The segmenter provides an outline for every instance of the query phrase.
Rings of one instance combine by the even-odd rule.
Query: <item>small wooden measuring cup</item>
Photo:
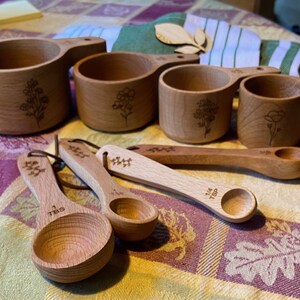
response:
[[[131,241],[135,241],[142,240],[149,236],[154,230],[158,217],[158,212],[156,208],[148,202],[140,197],[134,194],[127,189],[117,184],[111,177],[98,160],[94,154],[90,151],[86,145],[78,142],[73,142],[67,139],[61,139],[59,143],[60,154],[62,158],[66,163],[74,172],[78,176],[89,185],[96,194],[101,202],[103,212],[110,221],[117,236],[124,240]]]
[[[79,116],[84,123],[93,129],[110,132],[123,132],[133,130],[145,125],[151,121],[157,115],[158,81],[158,75],[166,68],[175,65],[189,63],[199,63],[199,56],[192,54],[151,55],[139,53],[121,52],[112,52],[114,53],[99,54],[88,57],[78,62],[74,67],[74,75]]]
[[[272,74],[267,75],[263,75],[247,78],[242,81],[240,87],[240,100],[237,115],[237,130],[239,139],[247,148],[268,147],[276,147],[297,145],[300,141],[300,78],[282,74]]]
[[[57,184],[56,179],[49,161],[46,157],[35,157],[24,154],[18,158],[18,167],[24,180],[34,195],[40,201],[40,213],[32,245],[32,258],[33,262],[41,274],[54,281],[65,283],[75,282],[86,278],[94,274],[107,264],[112,255],[114,247],[114,237],[111,225],[107,218],[103,215],[78,205],[67,198],[61,191]]]
[[[68,73],[69,68],[78,60],[88,55],[100,52],[106,51],[106,44],[103,39],[91,37],[84,38],[59,39],[25,38],[5,40],[0,41],[0,134],[20,135],[36,133],[51,128],[64,120],[68,115],[71,105],[71,98]]]
[[[258,67],[236,68],[226,68],[202,65],[186,65],[173,67],[163,72],[159,79],[159,122],[162,129],[168,137],[180,142],[191,143],[206,143],[217,139],[223,136],[229,130],[231,115],[233,98],[240,82],[243,78],[254,74],[273,73],[279,73],[278,69],[271,67],[262,66]]]
[[[107,163],[109,172],[117,176],[134,181],[142,183],[176,193],[192,199],[206,207],[224,220],[234,223],[238,223],[246,221],[255,214],[257,205],[254,195],[248,190],[240,186],[218,183],[207,180],[184,175],[141,155],[119,147],[111,145],[107,145],[100,148],[96,154],[99,160],[103,163]],[[127,162],[125,166],[123,162]]]

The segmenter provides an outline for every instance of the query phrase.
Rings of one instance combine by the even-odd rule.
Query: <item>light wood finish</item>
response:
[[[198,202],[213,212],[220,217],[227,221],[235,223],[243,222],[249,219],[255,214],[257,205],[254,195],[246,189],[239,186],[213,182],[208,180],[193,177],[182,174],[132,151],[115,146],[107,145],[98,150],[96,156],[103,162],[103,154],[107,153],[108,166],[109,172],[114,175],[127,179],[145,184],[172,192],[192,199]],[[130,165],[123,166],[122,164],[118,164],[118,160],[125,161],[130,161]]]
[[[239,140],[246,146],[250,148],[267,147],[294,146],[298,144],[300,140],[300,78],[280,74],[275,75],[265,75],[257,76],[246,79],[241,83],[240,90],[240,100],[237,115],[237,129]]]
[[[40,215],[37,224],[32,246],[32,259],[35,265],[41,274],[54,281],[66,283],[75,282],[86,278],[94,274],[107,264],[112,255],[114,247],[114,237],[112,228],[107,218],[103,215],[78,205],[71,201],[62,193],[57,184],[56,179],[49,161],[46,157],[29,157],[25,154],[18,158],[18,167],[26,183],[34,195],[40,203]]]
[[[157,115],[158,81],[159,74],[166,68],[175,65],[189,63],[199,63],[199,56],[192,54],[153,55],[125,52],[113,52],[115,53],[100,54],[89,57],[82,60],[77,63],[74,68],[74,75],[79,116],[84,123],[93,129],[110,132],[123,132],[133,130],[145,125],[151,121]]]
[[[158,145],[137,145],[132,147],[132,150],[136,153],[143,155],[153,160],[163,164],[172,166],[177,165],[185,166],[188,165],[212,165],[237,166],[258,172],[272,178],[287,180],[288,179],[295,179],[300,177],[300,148],[296,147],[276,147],[249,149],[225,149],[196,147],[180,146]]]
[[[147,238],[154,230],[158,217],[158,212],[156,208],[148,202],[142,198],[116,183],[104,168],[93,153],[89,150],[87,146],[81,143],[68,141],[67,139],[62,139],[59,144],[60,154],[63,159],[66,163],[74,172],[78,176],[89,185],[96,194],[101,202],[102,210],[110,221],[117,236],[124,240],[131,241],[138,241]]]
[[[68,73],[70,68],[75,62],[84,57],[91,54],[106,51],[106,44],[103,39],[91,37],[86,38],[63,39],[24,38],[5,40],[0,41],[0,134],[8,134],[13,135],[30,134],[42,131],[51,128],[64,120],[68,115],[71,105],[69,81]]]
[[[186,65],[171,68],[163,72],[159,79],[159,123],[162,129],[167,136],[177,141],[188,143],[207,143],[222,137],[228,130],[230,126],[233,97],[241,80],[246,77],[254,74],[275,73],[280,71],[276,68],[263,66],[259,67],[235,68],[226,68],[201,65]]]

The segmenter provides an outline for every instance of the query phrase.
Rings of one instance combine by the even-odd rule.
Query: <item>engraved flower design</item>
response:
[[[200,100],[197,104],[197,108],[194,114],[194,118],[199,120],[198,124],[200,128],[203,127],[205,128],[204,136],[206,139],[206,135],[211,132],[211,124],[215,119],[217,113],[219,109],[218,105],[208,99],[203,99],[205,100]]]
[[[285,116],[286,115],[284,111],[280,110],[271,110],[273,111],[269,111],[267,115],[264,116],[264,119],[268,122],[267,125],[268,129],[269,127],[270,136],[269,145],[271,146],[273,142],[274,139],[281,130],[282,129],[278,127],[278,124]]]
[[[127,124],[128,116],[133,113],[133,102],[135,95],[135,90],[134,90],[127,87],[122,90],[118,92],[116,99],[117,97],[117,99],[112,106],[113,109],[116,110],[121,110],[121,111],[120,115],[125,119],[126,125],[127,127]]]

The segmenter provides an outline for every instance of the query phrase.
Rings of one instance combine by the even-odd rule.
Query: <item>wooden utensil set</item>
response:
[[[98,130],[113,132],[129,131],[145,125],[155,118],[158,109],[160,125],[165,134],[174,140],[190,143],[206,143],[219,138],[225,134],[229,128],[234,94],[241,82],[242,103],[238,120],[238,134],[248,147],[255,145],[254,141],[259,141],[259,147],[280,146],[292,146],[300,140],[300,79],[278,74],[279,69],[268,67],[230,69],[199,65],[199,56],[190,54],[158,55],[137,54],[124,52],[106,53],[105,40],[92,38],[58,40],[42,39],[20,39],[0,42],[0,56],[6,58],[0,60],[0,133],[15,135],[34,133],[53,127],[66,118],[70,105],[68,70],[74,63],[74,76],[79,116],[86,125]],[[189,147],[154,145],[137,145],[130,150],[106,144],[94,155],[85,144],[63,138],[59,143],[61,157],[74,173],[89,185],[101,202],[102,212],[98,213],[78,205],[68,199],[60,190],[48,158],[37,154],[24,154],[18,158],[18,167],[26,183],[40,203],[40,214],[32,246],[32,259],[38,270],[47,277],[58,282],[75,282],[91,276],[107,264],[112,255],[114,247],[114,234],[125,241],[139,241],[148,237],[154,230],[158,217],[158,210],[145,200],[119,185],[111,178],[110,174],[182,195],[200,203],[226,221],[235,223],[244,222],[255,214],[257,206],[255,196],[247,189],[233,185],[217,183],[184,175],[163,165],[185,164],[236,165],[279,179],[289,179],[298,178],[300,174],[300,155],[297,147],[266,148],[247,150],[217,150]],[[282,131],[290,139],[282,138]],[[259,126],[267,127],[260,131]]]

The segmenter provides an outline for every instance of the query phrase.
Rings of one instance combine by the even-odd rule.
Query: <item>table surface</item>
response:
[[[63,124],[45,133],[26,136],[0,136],[0,299],[194,299],[289,299],[300,298],[300,195],[299,180],[280,181],[236,167],[197,167],[177,170],[183,174],[210,179],[216,182],[241,185],[255,193],[258,203],[258,212],[251,220],[242,224],[233,225],[223,221],[202,207],[186,198],[138,184],[115,178],[122,185],[129,188],[135,193],[144,197],[158,208],[160,222],[151,237],[144,241],[135,243],[126,243],[117,239],[113,258],[101,271],[89,278],[78,283],[62,284],[50,281],[41,276],[31,261],[31,241],[36,223],[39,205],[20,176],[16,162],[18,155],[33,149],[54,150],[54,136],[86,139],[99,145],[113,144],[125,147],[137,144],[156,144],[179,145],[165,136],[156,120],[144,128],[132,132],[109,134],[86,127],[74,112]],[[143,24],[171,12],[181,12],[214,19],[220,19],[256,32],[264,40],[285,40],[300,42],[300,37],[261,17],[214,1],[141,0],[107,1],[34,0],[30,2],[43,12],[43,18],[0,25],[0,38],[31,37],[52,37],[68,26],[86,24],[104,26]],[[91,191],[66,188],[65,193],[75,202],[96,210],[100,209],[99,201]],[[244,148],[238,140],[235,131],[235,120],[233,115],[232,129],[222,139],[199,147],[228,148]],[[60,176],[79,182],[69,171],[63,170]]]

